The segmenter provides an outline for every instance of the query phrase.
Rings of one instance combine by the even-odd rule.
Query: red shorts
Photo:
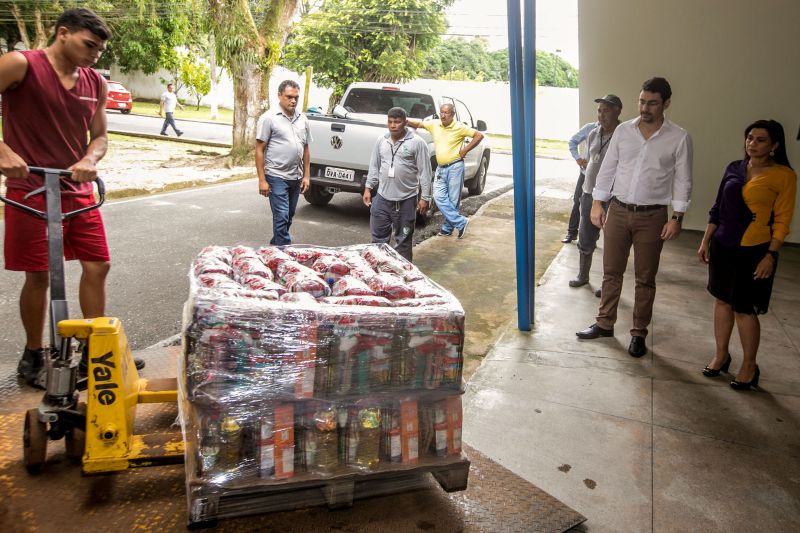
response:
[[[48,257],[47,221],[5,204],[4,211],[5,227],[4,250],[6,270],[17,271],[36,272],[49,270]],[[68,260],[79,260],[99,262],[109,262],[109,254],[103,222],[99,210],[93,210],[63,221],[64,257]],[[46,212],[46,204],[44,194],[37,195],[27,200],[22,199],[27,192],[17,189],[8,189],[7,198]],[[62,196],[62,212],[69,212],[96,203],[93,196]]]

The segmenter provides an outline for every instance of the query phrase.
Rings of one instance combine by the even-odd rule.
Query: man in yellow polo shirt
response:
[[[407,125],[413,128],[423,127],[430,133],[433,139],[436,154],[437,164],[434,185],[434,199],[445,220],[439,232],[439,236],[450,236],[456,230],[459,239],[463,238],[469,219],[459,214],[459,206],[464,180],[464,156],[483,140],[483,134],[463,123],[454,121],[455,111],[453,104],[446,103],[441,105],[439,114],[441,118],[437,120],[429,119],[423,120],[408,118]],[[464,146],[465,138],[473,139]]]

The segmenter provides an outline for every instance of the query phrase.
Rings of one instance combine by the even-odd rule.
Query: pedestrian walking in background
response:
[[[784,130],[781,124],[773,120],[759,120],[747,127],[744,134],[746,155],[743,160],[733,161],[726,167],[714,204],[709,212],[709,221],[697,254],[701,261],[707,263],[709,272],[708,290],[715,298],[713,315],[716,350],[714,358],[703,370],[704,376],[713,377],[728,371],[731,361],[729,345],[734,323],[737,327],[743,351],[743,361],[738,374],[730,386],[737,390],[747,390],[758,385],[760,373],[756,360],[760,339],[760,323],[757,315],[767,313],[778,259],[778,252],[790,230],[795,201],[797,177],[788,160],[785,147]]]
[[[165,117],[160,134],[167,137],[167,127],[170,125],[178,137],[182,136],[184,131],[178,130],[174,118],[174,112],[176,107],[180,107],[182,111],[185,107],[179,102],[177,96],[174,91],[174,84],[168,83],[166,91],[162,93],[160,100],[159,117]]]
[[[295,212],[300,193],[308,189],[310,182],[310,159],[309,144],[312,139],[308,119],[304,114],[296,109],[299,97],[299,86],[294,80],[286,80],[280,83],[278,90],[278,105],[273,107],[262,116],[257,134],[255,154],[256,168],[259,184],[259,194],[269,198],[273,224],[273,234],[270,245],[288,245],[292,242],[289,232]]]
[[[568,283],[572,287],[580,287],[586,285],[589,281],[589,276],[593,255],[601,230],[591,222],[592,195],[595,185],[596,178],[614,131],[620,122],[619,118],[622,108],[622,101],[615,95],[609,94],[603,97],[593,100],[598,104],[597,113],[598,121],[587,137],[587,146],[586,153],[588,160],[585,169],[580,198],[580,221],[578,231],[579,268],[578,275]]]
[[[604,272],[600,306],[595,324],[575,334],[581,339],[613,336],[624,275],[632,246],[634,253],[635,293],[629,354],[635,358],[647,354],[645,340],[652,317],[652,310],[656,292],[656,277],[664,241],[677,238],[680,233],[683,216],[689,205],[692,186],[692,144],[690,136],[684,129],[665,118],[664,113],[671,103],[672,90],[666,79],[655,77],[644,82],[639,98],[639,117],[621,124],[615,130],[599,172],[593,194],[592,223],[603,229],[604,239],[603,268]],[[672,206],[672,218],[668,219],[668,204]],[[603,209],[603,202],[610,202],[608,212]]]
[[[412,261],[412,244],[417,212],[423,213],[427,211],[431,196],[431,168],[427,145],[422,139],[407,127],[407,116],[404,108],[394,107],[388,111],[388,133],[378,138],[373,148],[366,185],[363,195],[364,204],[370,207],[371,243],[389,243],[394,233],[394,249],[407,260]],[[372,190],[377,187],[377,192],[373,195]],[[421,197],[417,201],[418,190]]]
[[[579,167],[579,174],[573,196],[573,202],[568,225],[567,233],[561,242],[566,244],[570,243],[577,238],[579,229],[580,215],[580,202],[583,191],[583,186],[585,178],[585,172],[589,161],[587,151],[587,146],[586,142],[589,134],[597,127],[598,122],[590,122],[581,127],[579,131],[568,140],[569,151]]]
[[[461,122],[455,121],[455,107],[451,104],[447,103],[440,106],[440,119],[408,119],[408,126],[416,129],[421,126],[431,134],[436,154],[437,166],[434,185],[434,199],[445,220],[438,234],[442,236],[450,236],[456,230],[459,239],[464,237],[469,220],[458,212],[464,180],[464,157],[483,140],[483,134]],[[467,138],[472,138],[467,144],[463,144]]]

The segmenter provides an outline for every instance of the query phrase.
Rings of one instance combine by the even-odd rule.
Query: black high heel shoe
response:
[[[716,377],[720,375],[720,373],[726,373],[729,369],[732,359],[730,354],[728,354],[727,361],[718,369],[714,369],[707,366],[702,370],[703,375],[707,377]]]
[[[757,364],[756,369],[753,377],[750,382],[740,382],[735,379],[731,381],[730,385],[734,390],[738,390],[743,391],[749,390],[753,387],[757,387],[760,375],[760,370]]]

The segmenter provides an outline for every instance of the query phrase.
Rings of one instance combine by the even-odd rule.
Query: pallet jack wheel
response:
[[[28,472],[32,474],[38,473],[44,465],[46,460],[48,435],[47,432],[47,425],[39,420],[37,408],[26,411],[23,438],[24,450],[24,463]]]
[[[75,427],[65,434],[65,446],[67,457],[76,462],[80,462],[81,461],[85,451],[85,441],[86,437],[85,432],[85,428],[79,428]],[[86,411],[86,404],[82,402],[78,404],[77,409],[81,414],[85,415]]]

